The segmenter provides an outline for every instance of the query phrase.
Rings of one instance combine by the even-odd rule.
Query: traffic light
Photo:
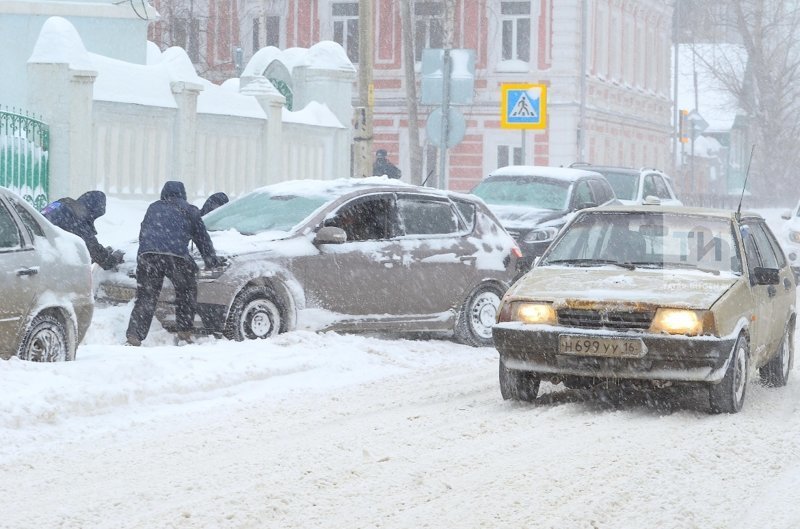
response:
[[[691,132],[692,123],[689,120],[689,111],[685,109],[681,109],[679,112],[679,132],[678,132],[680,143],[688,143]]]

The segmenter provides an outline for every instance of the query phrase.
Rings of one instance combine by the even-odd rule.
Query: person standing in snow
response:
[[[102,246],[97,239],[97,233],[94,223],[96,219],[104,215],[106,210],[106,195],[101,191],[89,191],[74,199],[66,197],[57,200],[47,205],[41,212],[51,223],[58,227],[76,235],[83,239],[91,256],[91,260],[106,270],[112,269],[122,262],[124,253],[119,250],[114,251],[109,247]]]
[[[208,197],[208,198],[204,203],[200,210],[201,216],[204,216],[208,213],[229,202],[229,197],[223,192],[217,192]]]
[[[224,263],[224,259],[217,257],[210,237],[201,217],[200,210],[187,202],[184,184],[178,181],[167,181],[163,187],[160,199],[150,204],[141,223],[137,261],[137,286],[136,297],[126,333],[127,345],[139,346],[147,336],[165,277],[169,278],[174,285],[176,305],[176,319],[178,339],[185,342],[190,342],[196,308],[197,285],[196,274],[198,268],[188,249],[190,241],[194,242],[200,252],[207,267],[218,267]]]
[[[387,176],[393,179],[401,179],[401,170],[388,160],[388,155],[386,149],[378,149],[376,152],[376,159],[373,165],[373,175],[378,176]]]

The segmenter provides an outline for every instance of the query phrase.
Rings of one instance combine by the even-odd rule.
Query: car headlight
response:
[[[555,311],[551,305],[547,303],[525,302],[518,302],[505,303],[498,315],[498,322],[517,321],[528,324],[548,324],[555,325],[557,320]]]
[[[800,232],[796,231],[790,231],[789,234],[789,240],[795,243],[800,243]]]
[[[558,232],[558,228],[554,227],[541,227],[543,228],[538,228],[531,231],[523,237],[523,242],[530,243],[538,243],[552,241]]]
[[[714,323],[713,314],[708,311],[702,311],[683,309],[659,308],[651,324],[650,331],[656,333],[680,334],[693,336],[704,334],[712,334],[714,331]]]

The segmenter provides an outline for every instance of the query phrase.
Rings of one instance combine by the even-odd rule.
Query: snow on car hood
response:
[[[629,271],[610,266],[595,268],[579,268],[560,266],[541,266],[533,269],[513,286],[509,296],[561,303],[572,301],[584,301],[618,303],[630,302],[703,309],[708,309],[741,277],[731,273],[715,275],[695,270],[639,269]]]
[[[564,216],[564,212],[545,209],[538,209],[521,206],[499,205],[490,205],[488,206],[506,228],[526,227],[530,228],[542,222]]]

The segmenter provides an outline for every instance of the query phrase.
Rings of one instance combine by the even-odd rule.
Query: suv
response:
[[[655,197],[661,205],[679,206],[683,204],[676,196],[670,177],[658,169],[650,168],[635,169],[631,168],[611,166],[596,166],[588,163],[576,162],[569,167],[585,169],[601,173],[611,185],[618,200],[625,205],[635,205],[655,202],[648,197]]]
[[[560,229],[576,211],[589,207],[618,203],[611,185],[600,173],[581,169],[540,166],[520,166],[503,167],[494,171],[485,178],[471,192],[484,200],[506,229],[516,240],[523,254],[522,270],[529,269],[535,258],[543,253]]]
[[[3,301],[0,305],[0,358],[7,359],[15,355],[24,360],[45,361],[66,361],[75,359],[76,349],[90,325],[94,307],[90,258],[83,240],[54,226],[21,198],[8,189],[0,187],[0,276],[3,282]]]

